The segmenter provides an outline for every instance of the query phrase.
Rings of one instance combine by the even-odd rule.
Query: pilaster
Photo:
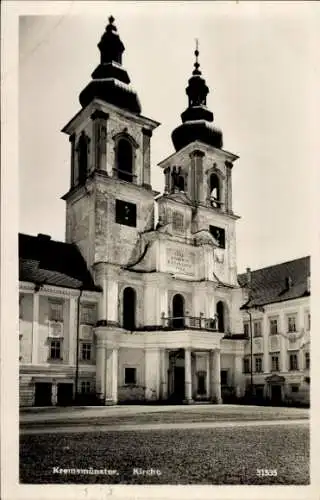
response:
[[[142,174],[141,183],[144,187],[151,188],[150,162],[150,142],[152,134],[152,131],[148,129],[143,128],[142,131],[143,136],[142,153],[143,157],[142,164]]]
[[[145,351],[145,400],[155,400],[159,399],[160,373],[160,352],[159,348],[146,348]]]
[[[211,382],[211,397],[212,401],[218,404],[222,404],[221,391],[221,380],[220,355],[221,353],[219,349],[214,349],[216,350],[210,351],[210,360]]]
[[[95,110],[91,116],[93,123],[93,140],[92,161],[92,165],[94,170],[101,170],[106,171],[107,144],[107,122],[109,115],[100,110]]]
[[[69,302],[69,359],[69,364],[73,366],[76,364],[76,353],[77,345],[76,347],[77,337],[77,309],[78,301],[76,297],[70,297]]]
[[[35,365],[36,364],[38,364],[39,341],[39,295],[37,291],[35,291],[33,295],[33,310],[32,333],[32,350],[31,363]]]
[[[105,405],[116,404],[118,401],[118,348],[106,348],[105,365]]]
[[[105,346],[98,342],[96,349],[96,392],[100,400],[104,400],[105,394],[105,378],[106,352]]]

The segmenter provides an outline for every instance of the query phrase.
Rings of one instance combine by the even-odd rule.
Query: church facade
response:
[[[160,194],[152,189],[150,155],[152,135],[159,123],[142,115],[140,101],[122,64],[123,47],[112,17],[98,45],[101,56],[100,63],[92,74],[92,79],[80,95],[81,109],[62,130],[69,136],[71,153],[70,189],[63,197],[66,203],[66,243],[54,242],[47,235],[30,236],[21,234],[19,238],[20,270],[20,405],[42,405],[69,404],[76,399],[91,397],[102,404],[114,404],[131,401],[154,401],[181,402],[210,401],[214,403],[244,397],[248,383],[244,365],[248,341],[244,332],[242,307],[245,302],[248,282],[239,284],[237,272],[235,226],[238,218],[232,207],[232,170],[238,156],[223,149],[223,134],[213,123],[213,114],[205,105],[209,90],[201,73],[196,49],[194,68],[186,89],[188,104],[181,116],[183,122],[171,133],[175,152],[160,162],[165,180],[164,192]],[[155,205],[159,216],[155,224]]]

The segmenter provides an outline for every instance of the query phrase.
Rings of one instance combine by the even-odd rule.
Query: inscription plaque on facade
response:
[[[195,256],[194,252],[186,249],[176,248],[178,249],[172,248],[167,248],[167,256],[166,267],[168,272],[193,276],[195,273],[194,266],[195,260]]]

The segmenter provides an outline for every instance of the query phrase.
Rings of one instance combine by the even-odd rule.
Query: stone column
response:
[[[31,363],[35,365],[36,364],[38,364],[39,341],[39,296],[38,292],[35,291],[33,295],[33,309],[32,332],[32,352]]]
[[[164,193],[166,194],[170,192],[170,167],[166,167],[163,172],[165,176],[165,180]]]
[[[160,352],[160,399],[162,400],[166,400],[167,398],[167,390],[168,392],[167,386],[168,382],[167,380],[168,376],[167,369],[167,358],[168,354],[166,350],[167,349],[161,349]]]
[[[225,208],[227,212],[232,212],[232,185],[231,172],[233,165],[231,162],[227,161],[225,162],[226,168],[226,179],[225,200]]]
[[[188,403],[192,401],[192,382],[191,361],[191,351],[188,347],[185,350],[185,402]]]
[[[92,160],[92,170],[102,170],[106,172],[106,165],[107,131],[107,122],[109,115],[100,110],[95,110],[91,116],[93,123],[93,137]]]
[[[146,348],[145,351],[145,400],[157,400],[159,397],[160,373],[161,366],[160,361],[160,353],[159,348]]]
[[[105,375],[105,404],[108,405],[116,404],[118,399],[118,350],[116,347],[106,349],[106,362]]]
[[[105,381],[106,351],[105,346],[104,346],[98,342],[96,350],[96,392],[98,396],[101,400],[104,400],[105,392]]]
[[[76,344],[77,340],[77,304],[78,302],[77,297],[70,297],[69,304],[69,350],[68,348],[69,354],[69,364],[74,366],[76,363],[76,352],[77,348]]]
[[[150,140],[152,135],[152,131],[148,129],[143,128],[142,130],[143,136],[143,141],[142,150],[143,156],[142,167],[142,171],[141,184],[148,189],[151,189],[151,185],[150,162]]]
[[[70,169],[70,183],[71,189],[75,184],[76,183],[75,176],[74,166],[75,160],[75,134],[73,134],[69,136],[69,141],[71,144],[71,150]]]
[[[104,263],[98,263],[95,267],[95,280],[96,284],[100,286],[102,290],[102,292],[99,298],[97,316],[97,326],[105,326],[107,322],[107,279],[105,273]]]
[[[206,380],[206,396],[209,400],[210,399],[211,391],[211,380],[210,361],[210,350],[207,354],[206,363],[206,373],[207,371]]]
[[[210,352],[211,364],[211,398],[215,403],[220,404],[222,403],[221,392],[221,383],[220,376],[221,378],[220,367],[220,353],[221,355],[220,349],[216,349]]]
[[[112,351],[112,402],[115,404],[119,403],[118,402],[118,348],[114,348]]]

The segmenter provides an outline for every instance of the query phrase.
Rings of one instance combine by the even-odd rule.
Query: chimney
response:
[[[293,281],[292,283],[292,279],[289,275],[287,278],[286,276],[286,289],[288,290],[292,287]]]

